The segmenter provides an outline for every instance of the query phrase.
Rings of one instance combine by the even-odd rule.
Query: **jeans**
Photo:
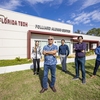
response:
[[[99,67],[100,63],[100,61],[96,60],[95,63],[94,72],[93,70],[93,75],[96,75],[96,73]]]
[[[79,67],[81,67],[82,77],[82,79],[85,79],[85,57],[80,58],[78,57],[75,58],[75,62],[76,74],[77,79],[79,76]]]
[[[47,88],[48,86],[47,87],[48,75],[48,74],[50,68],[51,76],[51,80],[50,87],[54,87],[56,78],[55,74],[56,70],[56,65],[44,65],[44,70],[43,83],[43,88]]]
[[[60,57],[62,68],[63,71],[66,71],[66,66],[67,68],[66,63],[66,61],[67,57],[66,56],[64,57]]]
[[[40,59],[33,59],[34,71],[35,74],[36,72],[36,62],[37,64],[37,72],[39,72],[40,66]]]

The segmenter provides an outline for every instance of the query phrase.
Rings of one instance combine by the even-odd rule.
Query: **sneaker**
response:
[[[86,82],[85,78],[84,80],[83,78],[82,83],[85,84]]]
[[[74,77],[73,80],[79,80],[79,78],[78,77]]]
[[[33,75],[36,75],[36,73],[35,71]]]
[[[65,71],[66,75],[68,72],[69,71]]]
[[[91,78],[95,78],[96,76],[97,75],[92,75]]]
[[[63,69],[62,72],[65,72]]]

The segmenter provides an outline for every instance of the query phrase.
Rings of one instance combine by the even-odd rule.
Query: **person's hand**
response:
[[[47,51],[43,51],[43,54],[46,55],[47,55]]]
[[[84,50],[80,51],[84,53],[86,51]]]
[[[75,48],[72,49],[77,50]]]

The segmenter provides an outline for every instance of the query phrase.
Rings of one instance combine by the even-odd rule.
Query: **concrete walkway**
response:
[[[33,69],[33,64],[31,63],[27,64],[17,65],[12,66],[2,67],[0,67],[0,74],[2,74],[12,72],[24,70]],[[91,55],[93,56],[88,56],[87,55],[86,60],[95,59],[96,57],[96,55]],[[74,62],[74,58],[68,58],[67,61],[67,63]],[[45,62],[40,62],[40,67],[43,67],[43,63]],[[57,64],[61,64],[59,58],[57,61]]]

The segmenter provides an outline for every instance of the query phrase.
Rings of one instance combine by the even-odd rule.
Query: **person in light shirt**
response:
[[[57,63],[56,54],[58,50],[58,47],[57,46],[53,44],[54,40],[54,37],[53,36],[49,36],[48,39],[48,45],[45,45],[43,48],[43,52],[42,52],[44,56],[44,71],[42,89],[40,92],[40,93],[44,93],[48,88],[47,84],[48,80],[48,73],[50,69],[51,75],[51,81],[50,86],[53,92],[56,92],[55,84],[56,78],[56,74],[55,76],[56,72],[56,65]]]
[[[34,69],[34,75],[37,74],[38,75],[39,74],[40,66],[41,53],[41,47],[39,45],[39,41],[35,41],[35,45],[32,49],[32,56]],[[37,64],[37,72],[36,69],[36,62]]]

